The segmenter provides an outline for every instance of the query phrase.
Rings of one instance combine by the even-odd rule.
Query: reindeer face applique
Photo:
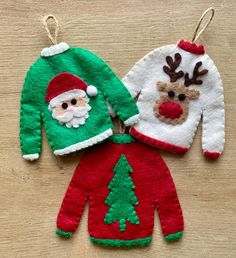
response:
[[[202,80],[198,79],[198,77],[206,74],[209,71],[205,69],[199,71],[200,66],[203,65],[201,61],[197,62],[194,68],[192,77],[190,78],[189,74],[182,71],[175,72],[177,68],[181,62],[182,57],[179,53],[175,53],[175,60],[170,56],[166,56],[166,61],[169,66],[164,66],[163,69],[165,73],[169,75],[170,79],[170,82],[166,82],[158,81],[157,84],[158,90],[162,93],[159,100],[157,100],[154,106],[154,112],[155,116],[159,118],[163,122],[174,125],[183,123],[186,119],[188,114],[189,106],[189,101],[193,100],[198,98],[200,94],[198,90],[190,90],[188,87],[189,85],[194,84],[198,85],[202,84]],[[179,78],[185,77],[184,84],[176,82]]]

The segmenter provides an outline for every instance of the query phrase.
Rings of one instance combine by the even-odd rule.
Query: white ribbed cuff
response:
[[[124,121],[125,126],[131,126],[135,124],[139,121],[139,114],[135,115]]]
[[[31,154],[23,155],[23,158],[26,160],[30,160],[31,161],[35,160],[39,158],[39,154],[37,153],[35,154]]]

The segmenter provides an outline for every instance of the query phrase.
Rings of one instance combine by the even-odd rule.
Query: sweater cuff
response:
[[[71,237],[73,233],[71,232],[66,232],[61,230],[57,228],[56,230],[56,234],[63,237],[68,238],[70,238]]]
[[[39,154],[37,153],[33,154],[22,155],[24,156],[22,157],[26,160],[30,160],[31,161],[35,160],[39,158]]]
[[[131,126],[135,124],[139,121],[139,114],[137,114],[124,121],[125,126]]]
[[[182,238],[183,232],[184,231],[179,231],[179,232],[165,236],[165,239],[169,241],[178,240]]]
[[[218,159],[221,154],[220,152],[214,152],[204,151],[204,156],[207,158],[216,160],[214,159]]]

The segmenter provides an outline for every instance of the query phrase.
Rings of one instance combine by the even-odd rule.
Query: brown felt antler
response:
[[[180,78],[184,76],[184,75],[183,71],[175,72],[177,71],[175,71],[181,62],[182,58],[180,54],[178,53],[176,53],[175,55],[175,59],[173,62],[173,58],[171,56],[167,56],[166,59],[166,61],[169,66],[163,66],[163,69],[165,73],[169,75],[170,79],[170,82],[175,82]]]
[[[198,62],[197,62],[195,66],[193,71],[193,75],[192,78],[190,78],[188,73],[185,74],[185,81],[184,83],[186,87],[187,87],[192,84],[196,84],[198,85],[202,84],[202,80],[196,78],[199,76],[200,76],[204,75],[208,73],[208,70],[206,69],[204,69],[201,71],[198,70],[199,68],[202,64],[202,62],[200,61]]]

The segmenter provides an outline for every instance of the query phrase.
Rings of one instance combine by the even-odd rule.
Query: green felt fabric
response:
[[[133,191],[135,187],[133,182],[129,174],[132,173],[132,169],[129,164],[125,156],[123,154],[115,166],[113,171],[115,175],[109,184],[108,188],[111,190],[105,201],[106,205],[110,206],[110,208],[105,216],[104,221],[107,224],[111,224],[118,221],[120,226],[120,231],[126,231],[126,222],[128,221],[133,224],[140,224],[139,219],[134,208],[134,206],[138,205],[138,201]]]
[[[73,235],[72,234],[71,232],[65,232],[59,229],[56,229],[56,234],[61,236],[64,237],[69,238]]]
[[[137,140],[134,138],[129,134],[113,134],[113,135],[109,137],[109,140],[115,143],[120,144],[124,144],[134,142]]]
[[[144,246],[150,244],[152,240],[152,237],[140,238],[141,239],[127,240],[120,240],[104,239],[100,239],[92,237],[90,239],[93,243],[98,244],[100,244],[104,246],[122,247],[129,247],[140,246]]]
[[[123,84],[103,60],[87,50],[80,48],[71,48],[63,53],[48,57],[41,57],[29,68],[22,91],[21,103],[20,136],[21,147],[23,155],[41,153],[41,125],[43,120],[46,131],[46,135],[53,151],[60,150],[72,145],[82,142],[98,135],[111,128],[112,124],[106,103],[106,99],[110,103],[117,115],[124,121],[137,114],[138,110],[136,105],[130,94]],[[60,125],[57,120],[53,119],[51,113],[48,109],[48,104],[45,100],[45,97],[48,84],[52,78],[63,72],[68,72],[80,77],[89,85],[93,85],[97,87],[98,91],[98,96],[91,98],[89,103],[92,108],[89,113],[89,117],[84,125],[77,128],[68,128],[64,125]]]
[[[165,236],[165,239],[169,241],[176,240],[180,239],[181,237],[182,239],[183,231],[181,231],[179,232]]]

